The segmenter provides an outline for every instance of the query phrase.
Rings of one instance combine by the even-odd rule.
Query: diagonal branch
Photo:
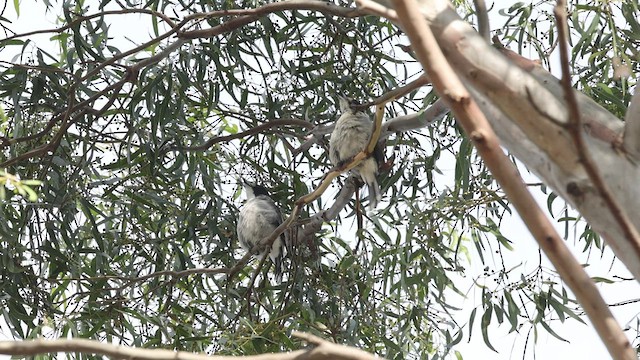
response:
[[[571,134],[576,146],[580,161],[584,167],[589,177],[607,205],[614,217],[619,223],[628,241],[636,248],[640,248],[640,235],[627,214],[620,205],[614,198],[612,193],[598,170],[595,162],[592,157],[582,134],[582,123],[576,97],[571,86],[571,74],[569,66],[568,31],[566,7],[566,0],[558,0],[557,4],[554,9],[558,30],[562,76],[561,83],[565,92],[565,100],[567,101],[569,121],[566,125],[567,130]]]
[[[610,311],[592,280],[571,253],[533,197],[520,177],[517,170],[502,150],[496,135],[481,111],[445,58],[433,34],[425,21],[415,0],[393,0],[394,7],[398,14],[398,19],[393,19],[401,24],[410,40],[418,58],[432,80],[435,88],[450,105],[457,119],[469,136],[489,169],[501,186],[538,243],[555,267],[562,278],[575,294],[613,358],[627,360],[636,359],[634,350]]]
[[[63,115],[63,122],[60,129],[55,134],[50,142],[10,159],[0,163],[0,167],[7,167],[24,160],[30,159],[44,154],[50,151],[54,152],[69,127],[70,127],[83,116],[88,113],[96,117],[98,117],[108,110],[118,97],[119,93],[125,82],[124,78],[101,91],[97,93],[88,99],[74,105],[70,103],[70,106]],[[101,97],[109,91],[113,92],[103,107],[97,110],[88,107],[89,104]],[[66,121],[68,115],[75,111],[74,109],[80,109],[70,120]]]

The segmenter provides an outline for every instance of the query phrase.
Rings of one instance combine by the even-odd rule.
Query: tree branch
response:
[[[8,160],[0,164],[0,167],[7,167],[19,162],[25,160],[44,154],[50,151],[54,152],[60,141],[66,132],[66,130],[89,111],[93,116],[98,117],[109,109],[118,96],[120,90],[126,81],[123,79],[109,86],[103,90],[97,93],[88,99],[74,105],[70,104],[70,109],[69,107],[62,117],[64,120],[61,127],[50,142]],[[113,91],[106,103],[101,109],[95,110],[88,107],[89,104],[101,97],[109,91]],[[75,111],[74,109],[79,109],[79,112],[75,114],[71,120],[65,121],[68,115]]]
[[[640,280],[640,248],[628,241],[617,219],[613,216],[579,162],[575,145],[563,124],[568,120],[564,91],[557,78],[539,66],[520,67],[491,46],[464,20],[455,11],[447,0],[421,0],[421,11],[436,37],[450,64],[461,77],[481,94],[485,100],[495,106],[504,116],[489,119],[498,133],[509,135],[507,131],[520,134],[520,137],[501,137],[503,144],[550,187],[583,215],[595,231],[599,233],[636,278]],[[622,134],[624,123],[592,99],[574,89],[584,126],[585,138],[607,182],[615,192],[616,200],[626,209],[635,225],[640,227],[640,191],[636,183],[640,175],[640,167],[615,147]],[[377,0],[385,4],[387,0]]]
[[[136,283],[145,281],[149,279],[165,276],[169,276],[173,278],[177,278],[184,277],[195,274],[215,274],[226,273],[230,270],[227,268],[193,268],[179,271],[167,270],[154,272],[149,274],[137,277],[128,277],[115,275],[111,275],[87,277],[75,277],[53,278],[39,278],[42,280],[53,283],[60,283],[66,281],[83,281],[92,282],[106,280],[120,280],[128,282],[121,287],[124,288]]]
[[[335,344],[310,334],[295,332],[291,336],[299,338],[314,346],[313,348],[282,353],[266,354],[250,356],[213,356],[188,352],[162,349],[144,349],[107,343],[85,339],[32,340],[14,341],[0,341],[0,354],[29,356],[61,352],[72,353],[98,354],[120,359],[159,360],[232,360],[236,359],[249,360],[317,360],[331,359],[344,360],[375,360],[383,359],[356,348]]]
[[[58,28],[50,29],[37,30],[19,34],[17,34],[1,39],[0,42],[34,35],[50,33],[61,33],[73,27],[82,22],[107,15],[136,14],[147,14],[159,17],[165,21],[170,27],[175,28],[176,26],[172,20],[163,13],[147,9],[122,9],[120,10],[116,10],[104,11],[89,15],[84,16],[80,16],[76,18],[68,24]]]
[[[382,125],[383,138],[389,137],[387,132],[407,131],[427,126],[439,118],[442,114],[444,103],[437,101],[430,108],[423,112],[398,117],[390,119]],[[402,97],[407,94],[421,87],[430,83],[429,77],[424,74],[411,82],[405,85],[392,90],[362,105],[361,108],[367,108],[376,105],[385,103]],[[293,151],[294,155],[298,154],[307,150],[321,139],[321,137],[332,132],[336,124],[315,127],[308,136],[306,141]]]
[[[431,82],[429,78],[426,74],[422,74],[421,76],[407,84],[387,92],[367,103],[363,105],[364,108],[368,108],[371,106],[382,104],[398,99],[411,92],[419,88],[429,84]]]
[[[418,113],[400,116],[395,118],[389,119],[383,126],[383,130],[386,132],[403,132],[423,128],[445,116],[450,110],[445,101],[440,98],[433,103],[430,107],[425,110]]]
[[[292,125],[307,128],[312,128],[313,124],[303,120],[295,119],[280,119],[276,120],[272,120],[247,130],[234,134],[215,137],[200,145],[186,147],[182,147],[178,145],[172,147],[171,150],[186,151],[203,151],[208,149],[214,145],[221,142],[225,142],[257,134],[267,129],[281,126]]]
[[[196,19],[230,16],[234,15],[238,17],[222,24],[208,29],[202,29],[187,31],[180,33],[179,37],[185,39],[207,38],[219,35],[255,21],[261,17],[277,11],[290,10],[303,10],[318,11],[327,14],[349,18],[365,15],[360,9],[343,7],[337,6],[332,3],[318,0],[290,0],[271,3],[252,9],[235,9],[214,11],[196,14],[185,17],[186,22]]]
[[[481,111],[445,58],[431,30],[427,25],[415,0],[393,0],[394,7],[398,15],[397,21],[401,23],[410,40],[418,58],[432,80],[435,88],[450,105],[458,121],[469,135],[485,163],[501,186],[536,240],[554,265],[562,278],[572,290],[583,307],[612,356],[617,359],[636,359],[635,354],[628,341],[593,282],[569,250],[524,184],[515,167],[501,149],[497,137]]]
[[[484,0],[473,0],[476,12],[477,19],[478,23],[478,31],[489,43],[490,39],[490,25],[487,8]]]
[[[638,231],[631,221],[628,215],[614,198],[612,193],[602,177],[590,153],[582,133],[582,123],[577,101],[571,83],[571,76],[568,43],[568,31],[566,7],[566,0],[558,0],[554,9],[558,30],[560,50],[560,59],[562,71],[562,76],[561,83],[565,92],[565,99],[567,103],[569,120],[566,126],[574,141],[579,155],[579,159],[595,187],[599,192],[614,217],[619,223],[627,239],[636,249],[640,249],[640,235]]]
[[[623,142],[623,147],[627,154],[636,160],[640,160],[640,90],[637,86],[631,100],[625,115],[625,126]]]

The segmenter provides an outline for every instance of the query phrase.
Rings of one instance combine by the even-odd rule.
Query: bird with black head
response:
[[[248,181],[242,180],[242,184],[245,191],[247,199],[240,211],[237,226],[237,234],[241,247],[249,252],[256,246],[273,233],[273,232],[283,221],[282,215],[279,208],[269,194],[265,187]],[[282,279],[282,267],[286,243],[286,231],[273,241],[273,243],[269,249],[264,245],[256,249],[254,253],[256,255],[268,252],[271,260],[275,266],[275,271],[276,279]]]

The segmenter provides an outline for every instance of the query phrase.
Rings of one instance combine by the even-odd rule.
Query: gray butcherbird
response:
[[[251,251],[253,247],[269,236],[283,221],[280,210],[271,197],[265,187],[242,180],[242,184],[247,194],[247,200],[240,211],[237,226],[237,233],[240,244],[246,251]],[[255,254],[263,254],[268,251],[271,259],[275,266],[275,271],[276,279],[282,279],[282,266],[286,241],[285,233],[283,233],[272,243],[270,251],[264,248],[259,248]]]
[[[370,118],[366,113],[356,110],[354,106],[358,104],[354,100],[344,97],[340,97],[340,109],[342,113],[337,121],[330,138],[330,146],[329,157],[331,161],[335,166],[339,166],[350,159],[363,150],[368,143],[373,129],[373,124]],[[369,208],[373,210],[381,199],[381,192],[376,177],[378,173],[379,162],[383,160],[383,150],[381,146],[377,145],[372,156],[364,160],[356,167],[352,171],[360,176],[367,185],[369,190]]]

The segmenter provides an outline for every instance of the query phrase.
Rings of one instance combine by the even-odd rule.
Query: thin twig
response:
[[[399,87],[387,92],[380,96],[365,104],[366,107],[374,106],[375,105],[384,104],[390,101],[400,98],[413,91],[430,83],[429,77],[425,73],[418,77],[418,78],[403,86]]]
[[[78,113],[74,115],[72,119],[68,121],[63,121],[60,130],[56,133],[50,142],[8,160],[0,164],[0,168],[5,168],[21,161],[42,155],[48,152],[53,152],[66,132],[66,130],[88,112],[97,117],[106,112],[118,96],[120,90],[126,81],[122,80],[111,85],[102,91],[94,95],[88,99],[74,105],[70,104],[71,107],[65,112],[63,119],[66,119],[66,114],[73,113],[72,109],[81,109]],[[102,96],[109,91],[113,91],[106,104],[100,110],[94,110],[86,106],[89,105],[88,104]]]
[[[123,9],[119,10],[115,10],[105,11],[89,15],[77,17],[70,22],[68,24],[58,28],[38,30],[17,34],[1,39],[0,42],[34,35],[50,33],[61,33],[82,22],[107,15],[117,15],[137,13],[142,14],[149,14],[163,19],[170,27],[175,28],[176,26],[174,22],[163,13],[147,9]]]
[[[193,268],[190,269],[178,271],[167,270],[154,272],[140,277],[128,277],[116,275],[110,275],[90,277],[76,277],[54,278],[41,278],[39,279],[53,283],[59,283],[67,281],[84,281],[93,282],[107,280],[117,280],[128,281],[123,287],[127,287],[136,282],[142,282],[152,278],[167,276],[174,278],[184,277],[195,274],[217,274],[226,273],[230,270],[227,268]]]
[[[124,288],[130,286],[135,283],[145,281],[149,279],[164,276],[169,276],[174,279],[184,277],[195,274],[221,274],[226,273],[230,270],[226,268],[193,268],[180,271],[174,271],[168,270],[155,272],[137,278],[111,277],[107,276],[106,278],[112,278],[124,280],[129,280],[123,287]],[[88,280],[86,279],[80,279],[83,280]]]
[[[307,121],[296,119],[280,119],[276,120],[272,120],[247,130],[234,134],[214,137],[203,144],[189,147],[184,147],[177,145],[172,147],[171,150],[186,151],[203,151],[208,149],[214,145],[221,142],[225,142],[257,134],[267,129],[288,125],[292,125],[307,128],[311,128],[315,126]]]
[[[247,287],[245,296],[247,301],[246,300],[246,305],[247,315],[250,320],[251,318],[250,299],[251,295],[257,276],[260,272],[264,265],[268,256],[269,256],[269,251],[265,251],[262,256],[258,265],[254,270],[251,278]],[[236,318],[240,316],[242,312],[238,312]]]

